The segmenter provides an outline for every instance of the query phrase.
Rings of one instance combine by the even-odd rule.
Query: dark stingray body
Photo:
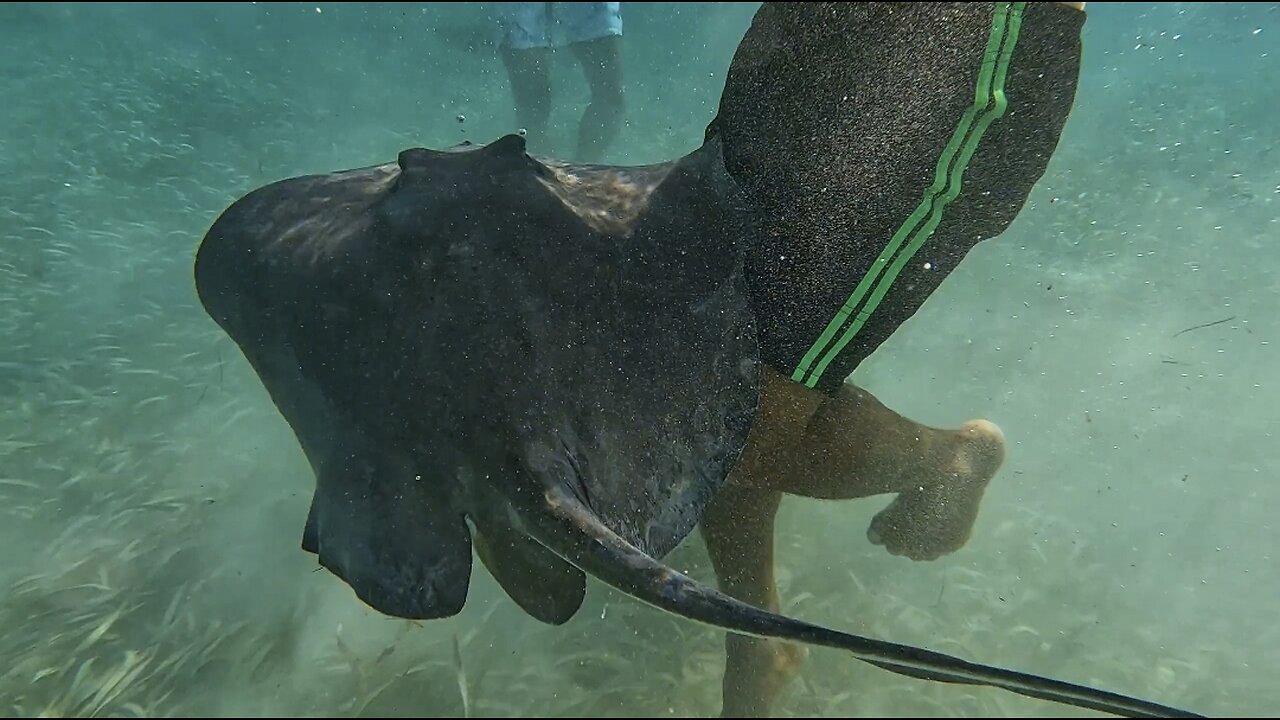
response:
[[[510,531],[520,514],[542,508],[547,490],[567,491],[630,544],[660,558],[689,534],[742,448],[757,403],[755,325],[741,286],[744,228],[714,143],[670,166],[624,170],[544,165],[525,154],[523,140],[514,134],[485,147],[404,151],[397,164],[288,180],[259,189],[231,207],[213,226],[197,258],[197,287],[208,312],[237,340],[306,450],[318,482],[303,544],[377,609],[410,618],[456,614],[464,601],[472,553],[464,516],[501,545],[501,553],[532,556],[520,563],[523,591],[543,597],[538,569],[557,585],[570,573],[538,547],[517,542]],[[550,613],[566,618],[581,600],[580,593],[569,607]]]

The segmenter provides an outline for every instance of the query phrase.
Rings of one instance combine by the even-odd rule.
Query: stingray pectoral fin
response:
[[[354,431],[331,449],[316,468],[317,485],[303,535],[303,549],[316,554],[321,565],[346,582],[363,602],[383,614],[410,619],[433,619],[449,617],[461,611],[468,594],[472,562],[470,533],[461,514],[453,507],[442,479],[422,476]]]
[[[686,618],[726,630],[762,638],[776,638],[848,651],[859,659],[895,673],[942,682],[998,687],[1021,695],[1128,717],[1204,717],[1193,713],[1100,690],[1033,675],[972,663],[949,655],[840,632],[755,608],[699,583],[652,558],[609,530],[592,512],[568,491],[553,486],[547,491],[544,512],[525,514],[526,531],[559,555],[612,586],[648,604]]]
[[[495,516],[476,520],[478,532],[475,538],[475,547],[481,561],[512,600],[529,615],[544,623],[558,625],[565,623],[578,611],[585,597],[585,574],[531,538],[514,530],[504,519]]]

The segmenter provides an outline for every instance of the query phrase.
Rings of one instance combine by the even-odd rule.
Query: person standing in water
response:
[[[590,101],[581,118],[575,160],[579,162],[598,162],[617,138],[622,121],[624,102],[620,57],[622,29],[621,2],[501,2],[495,3],[500,32],[498,48],[508,74],[517,120],[533,145],[545,140],[551,105],[550,59],[554,49],[567,47],[572,51],[582,69],[590,91]]]

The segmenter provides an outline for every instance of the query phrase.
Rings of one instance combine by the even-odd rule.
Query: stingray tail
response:
[[[565,491],[552,490],[547,493],[548,520],[526,529],[549,549],[608,584],[652,606],[703,624],[759,638],[776,638],[848,651],[859,659],[889,671],[916,678],[943,682],[998,687],[1021,695],[1129,717],[1204,717],[1193,713],[1092,688],[970,662],[941,653],[848,634],[774,614],[736,600],[686,576],[647,555],[607,528],[589,508]]]

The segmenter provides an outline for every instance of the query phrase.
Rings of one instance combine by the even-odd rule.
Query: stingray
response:
[[[699,148],[673,161],[640,167],[578,165],[532,156],[519,134],[505,135],[486,145],[405,149],[394,162],[281,180],[258,188],[232,203],[208,229],[195,258],[195,288],[206,312],[238,346],[296,436],[316,478],[300,544],[369,606],[388,616],[420,620],[453,617],[465,606],[475,554],[517,606],[541,622],[561,625],[576,614],[584,598],[587,574],[643,602],[688,619],[740,634],[838,648],[882,669],[926,680],[1000,687],[1018,694],[1133,717],[1198,715],[1146,701],[814,625],[739,602],[676,571],[661,561],[695,528],[744,449],[760,401],[762,328],[751,295],[750,254],[764,243],[769,213],[726,167],[738,122],[766,120],[779,103],[796,103],[748,83],[726,88],[722,109]],[[757,17],[742,46],[765,47],[780,30]]]

